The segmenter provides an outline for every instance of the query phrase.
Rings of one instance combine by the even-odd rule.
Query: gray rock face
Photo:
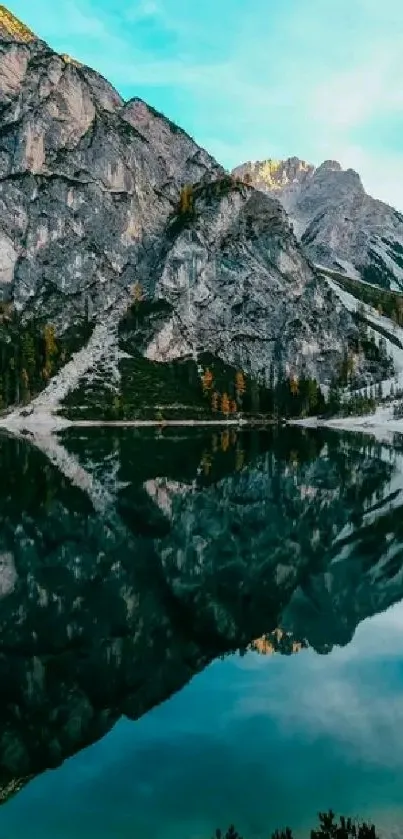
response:
[[[308,263],[290,228],[286,216],[279,203],[248,186],[232,184],[224,193],[212,185],[195,191],[194,216],[186,223],[177,227],[171,237],[172,242],[160,267],[155,294],[173,304],[173,315],[148,347],[148,358],[164,361],[189,352],[196,356],[201,347],[242,368],[266,377],[271,364],[289,374],[303,370],[323,381],[331,376],[348,336],[355,328],[349,315]]]
[[[120,290],[136,280],[139,271],[146,277],[150,251],[158,251],[164,226],[182,185],[222,171],[217,163],[183,132],[138,100],[125,103],[111,85],[96,73],[52,52],[45,44],[37,40],[21,43],[8,39],[0,41],[0,83],[2,114],[0,144],[0,252],[0,295],[13,300],[16,306],[36,311],[45,303],[50,309],[63,310],[65,316],[88,305],[97,312],[117,296]]]
[[[279,199],[283,205],[306,252],[313,261],[333,269],[345,271],[354,276],[357,272],[365,280],[388,288],[397,289],[403,287],[403,216],[387,204],[374,199],[366,194],[358,174],[351,169],[344,171],[337,161],[325,161],[318,169],[294,157],[284,161],[249,162],[235,169],[233,174],[242,178],[246,176],[256,187]]]

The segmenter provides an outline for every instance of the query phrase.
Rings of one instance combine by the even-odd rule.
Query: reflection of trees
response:
[[[303,649],[307,648],[308,644],[306,640],[296,640],[290,632],[286,632],[279,628],[274,629],[271,633],[267,633],[251,642],[249,646],[250,649],[263,655],[269,655],[275,653],[280,653],[283,655],[289,655],[300,652]]]

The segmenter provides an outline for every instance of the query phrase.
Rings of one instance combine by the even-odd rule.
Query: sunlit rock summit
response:
[[[403,288],[403,216],[390,206],[366,194],[359,175],[352,169],[343,170],[337,161],[327,160],[317,168],[296,157],[283,160],[267,160],[246,163],[236,168],[233,174],[247,180],[260,190],[279,199],[284,207],[307,255],[316,263],[344,272],[353,277],[357,275],[368,282],[387,288],[396,289]]]

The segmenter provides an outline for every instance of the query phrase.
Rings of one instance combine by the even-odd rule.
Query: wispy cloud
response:
[[[334,649],[329,656],[318,656],[310,651],[301,653],[293,661],[292,669],[287,670],[281,660],[272,659],[272,671],[270,679],[264,660],[259,674],[252,674],[253,689],[243,694],[234,708],[234,715],[249,718],[253,715],[275,717],[277,727],[288,732],[288,736],[303,736],[316,740],[320,737],[336,744],[355,759],[389,768],[403,766],[403,753],[398,744],[403,745],[403,736],[399,734],[403,726],[402,682],[396,679],[403,653],[403,604],[398,604],[386,612],[364,622],[359,626],[352,642],[346,647]],[[296,700],[294,684],[298,687]]]

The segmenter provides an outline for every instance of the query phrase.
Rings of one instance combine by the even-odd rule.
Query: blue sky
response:
[[[403,0],[202,0],[102,0],[11,0],[10,8],[58,52],[67,52],[104,74],[126,98],[137,94],[178,123],[229,168],[246,160],[296,155],[316,164],[332,157],[360,172],[367,191],[403,210],[403,62],[400,55],[403,38]]]

